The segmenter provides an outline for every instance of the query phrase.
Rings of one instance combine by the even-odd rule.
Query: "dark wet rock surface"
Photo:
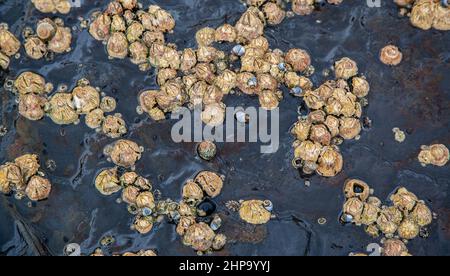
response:
[[[138,93],[144,89],[157,88],[154,70],[144,73],[127,60],[109,60],[103,45],[92,38],[85,29],[80,31],[78,17],[88,18],[91,12],[104,9],[108,1],[84,0],[82,8],[74,8],[70,15],[63,17],[67,26],[76,26],[71,53],[56,55],[52,62],[29,60],[21,48],[22,59],[12,61],[9,72],[0,74],[1,82],[29,70],[39,73],[56,86],[63,83],[73,89],[78,79],[86,77],[108,95],[118,99],[118,109],[131,129],[126,137],[145,147],[143,158],[137,163],[136,171],[149,178],[165,197],[180,200],[182,185],[202,170],[216,171],[226,176],[222,194],[214,200],[223,219],[222,231],[229,237],[230,243],[217,255],[346,255],[354,251],[365,251],[366,246],[374,241],[359,227],[341,225],[338,218],[345,199],[341,190],[347,178],[359,178],[369,183],[383,201],[399,186],[404,186],[424,200],[438,216],[429,229],[430,235],[427,239],[417,239],[407,244],[412,255],[450,255],[450,171],[447,167],[422,167],[416,159],[421,145],[437,143],[450,144],[450,51],[450,32],[422,31],[412,27],[407,18],[399,18],[393,1],[384,1],[382,8],[368,8],[363,1],[347,1],[338,7],[328,5],[310,16],[289,18],[279,26],[266,28],[266,34],[273,48],[289,49],[293,47],[306,49],[311,55],[317,73],[311,78],[316,86],[326,79],[320,73],[331,66],[333,61],[347,55],[355,60],[371,85],[370,104],[363,114],[373,121],[372,129],[362,133],[362,140],[345,142],[341,149],[345,160],[344,171],[336,177],[329,179],[313,176],[310,188],[291,165],[293,139],[289,134],[290,126],[296,121],[299,99],[289,95],[287,90],[281,105],[281,147],[275,155],[260,155],[260,144],[218,143],[218,157],[209,163],[197,158],[195,143],[176,144],[171,140],[170,131],[174,121],[154,122],[136,113]],[[156,249],[160,255],[195,255],[191,248],[183,246],[175,231],[175,225],[164,222],[148,235],[140,235],[130,229],[132,218],[124,204],[116,204],[117,196],[105,197],[96,191],[93,182],[98,172],[111,166],[103,155],[103,147],[113,141],[81,124],[63,127],[54,125],[49,118],[34,123],[19,116],[14,95],[1,88],[0,122],[8,129],[7,136],[1,137],[0,162],[8,161],[25,153],[37,153],[43,165],[49,160],[56,161],[56,171],[44,169],[54,186],[49,200],[29,206],[26,200],[19,201],[4,196],[0,196],[0,255],[62,254],[67,243],[80,243],[84,254],[92,253],[104,236],[113,235],[117,241],[107,249],[111,252],[138,251],[142,249]],[[176,43],[180,49],[195,46],[195,32],[204,26],[217,27],[226,22],[234,24],[245,9],[239,1],[187,0],[141,1],[144,5],[156,3],[173,14],[177,22],[174,33],[167,36],[168,41]],[[253,198],[272,200],[277,218],[262,226],[249,226],[240,221],[235,213],[229,213],[225,206],[226,201]],[[33,9],[30,1],[0,1],[0,17],[18,37],[25,26],[34,26],[38,20],[47,16]],[[402,64],[393,68],[383,65],[378,59],[379,50],[387,44],[396,44],[405,55]],[[241,96],[229,96],[226,105],[258,106],[258,99]],[[400,145],[394,140],[392,130],[395,126],[408,132],[406,142]],[[317,223],[318,218],[327,218],[327,224],[322,226]]]

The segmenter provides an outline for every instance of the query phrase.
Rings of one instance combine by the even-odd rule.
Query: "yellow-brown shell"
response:
[[[202,187],[206,194],[212,198],[218,197],[217,196],[221,193],[223,186],[223,180],[221,176],[220,176],[216,173],[208,171],[203,171],[196,176],[194,181]]]
[[[236,87],[237,79],[237,74],[232,71],[227,69],[217,76],[214,83],[224,94],[229,94],[233,88],[234,89]]]
[[[368,184],[361,180],[355,179],[349,179],[345,182],[344,187],[344,193],[347,199],[351,198],[356,197],[365,202],[369,197],[370,195],[370,188]]]
[[[265,224],[270,221],[271,217],[271,212],[268,211],[265,206],[265,202],[260,200],[249,200],[243,202],[240,207],[239,214],[241,219],[248,223],[252,224],[257,225]]]
[[[402,210],[407,211],[412,211],[418,201],[418,200],[417,196],[407,190],[406,188],[402,187],[403,188],[399,188],[397,192],[390,197],[390,200],[393,202],[394,206],[395,206]]]
[[[15,90],[16,88],[20,95],[21,94],[35,93],[36,94],[44,94],[46,91],[46,87],[45,79],[41,76],[35,73],[27,71],[20,74],[15,81],[14,84]]]
[[[310,136],[309,138],[314,142],[320,143],[321,145],[326,146],[330,145],[331,141],[331,135],[326,126],[322,124],[317,124],[319,125],[313,125],[311,128],[310,132]]]
[[[104,113],[104,111],[98,108],[97,108],[88,113],[85,118],[85,122],[88,127],[92,129],[96,129],[102,126],[102,124],[105,118]]]
[[[31,58],[31,59],[38,60],[44,57],[47,53],[48,52],[46,44],[39,38],[36,36],[32,36],[28,38],[27,38],[25,42],[24,46],[27,56]]]
[[[137,217],[134,223],[134,229],[143,235],[148,234],[153,228],[153,222],[151,218],[145,217],[141,217],[143,218]]]
[[[216,31],[212,28],[206,27],[204,28],[203,28],[198,31],[197,32],[195,37],[196,37],[197,44],[201,47],[204,46],[209,46],[214,43],[215,39],[215,37]]]
[[[142,155],[142,151],[138,144],[132,141],[128,140],[120,140],[115,142],[110,153],[111,160],[118,166],[129,168],[135,165],[136,162],[140,159]]]
[[[294,153],[296,158],[299,158],[305,161],[316,162],[318,161],[319,157],[321,154],[323,147],[323,146],[318,143],[313,142],[309,140],[308,140],[301,142],[299,146],[295,148],[295,152]]]
[[[14,162],[20,169],[23,178],[26,182],[33,176],[38,173],[39,167],[40,169],[39,159],[37,155],[33,154],[25,154],[15,159]]]
[[[89,29],[89,33],[94,37],[94,39],[101,41],[108,39],[108,38],[110,34],[110,29],[112,21],[111,22],[111,17],[105,13],[106,14],[100,14],[95,18],[91,24]]]
[[[124,188],[122,192],[122,199],[125,203],[133,205],[136,205],[136,201],[138,196],[140,192],[139,188],[138,188],[134,186],[129,186],[125,188]]]
[[[422,146],[422,150],[419,155],[418,158],[421,163],[425,165],[429,165],[429,164],[442,167],[443,166],[445,166],[448,162],[450,158],[449,154],[449,150],[445,145],[441,144],[434,144],[436,145],[426,146]]]
[[[155,201],[153,193],[147,191],[139,194],[136,199],[136,205],[140,208],[147,208],[154,209],[156,205],[155,206]]]
[[[295,71],[302,72],[306,70],[311,64],[311,58],[309,54],[304,50],[300,49],[291,49],[286,55],[285,59],[287,63],[291,65],[294,70]]]
[[[194,250],[199,251],[206,251],[211,248],[215,235],[214,231],[206,224],[202,222],[203,223],[197,223],[190,226],[187,230],[185,234],[183,239],[183,243],[187,246],[191,246]]]
[[[304,141],[308,139],[310,131],[312,125],[310,121],[308,120],[302,119],[298,121],[297,121],[293,127],[291,131],[291,132],[296,138],[296,139],[300,141]]]
[[[391,45],[387,45],[381,50],[380,54],[380,58],[381,62],[387,65],[395,66],[401,63],[402,59],[403,59],[403,55],[397,46]]]
[[[264,31],[264,23],[261,19],[260,11],[256,8],[250,7],[242,16],[237,23],[235,27],[239,38],[246,40],[251,40],[263,35]]]
[[[429,225],[431,224],[433,219],[433,215],[430,209],[423,203],[418,202],[420,203],[417,203],[414,209],[411,213],[411,217],[420,227],[424,227]]]
[[[412,219],[410,218],[406,218],[400,225],[398,228],[398,233],[401,239],[411,240],[415,238],[419,235],[420,229],[419,225]]]
[[[20,167],[13,163],[7,163],[5,164],[0,166],[0,192],[5,193],[3,194],[8,194],[14,189],[12,188],[20,187],[24,187],[23,177],[21,172]]]
[[[0,51],[6,55],[10,57],[16,54],[19,50],[21,45],[19,40],[9,31],[5,29],[0,29]]]
[[[213,103],[215,104],[210,104],[205,107],[203,112],[201,114],[201,118],[203,122],[204,123],[209,126],[213,127],[222,125],[225,119],[225,112],[226,112],[224,104],[220,103]]]
[[[259,102],[262,109],[267,110],[272,110],[276,109],[279,105],[281,97],[281,92],[268,90],[263,90],[265,91],[260,92],[258,96],[259,98]]]
[[[122,189],[118,176],[117,168],[112,168],[114,169],[108,169],[104,170],[96,177],[95,181],[95,185],[98,191],[102,194],[106,196],[108,196],[118,192]]]
[[[389,239],[385,241],[384,240],[382,251],[383,256],[397,257],[404,256],[408,254],[408,250],[406,246],[401,240],[397,239]]]
[[[183,187],[182,194],[184,199],[193,200],[197,201],[198,200],[202,200],[204,197],[204,193],[202,189],[197,183],[190,181],[186,183],[187,184]]]
[[[113,139],[118,138],[127,133],[127,129],[125,121],[119,116],[117,115],[109,115],[105,117],[105,118],[102,125],[102,132],[109,137]]]
[[[49,102],[49,109],[48,114],[54,123],[61,125],[65,125],[72,124],[78,121],[79,116],[74,107],[72,94],[68,93],[57,93],[52,96]]]
[[[359,77],[354,77],[352,80],[352,84],[353,88],[352,93],[358,97],[358,98],[362,98],[366,97],[369,93],[370,89],[370,86],[368,82],[365,78]]]
[[[340,121],[339,134],[341,137],[347,140],[355,139],[360,133],[362,129],[361,123],[358,119],[354,118],[342,118]]]
[[[75,107],[80,114],[87,114],[100,106],[100,94],[94,87],[90,86],[76,86],[72,92],[73,99]]]
[[[326,147],[322,152],[320,155],[318,162],[319,162],[319,166],[317,170],[317,173],[322,176],[327,177],[333,177],[340,173],[342,171],[343,167],[343,158],[340,152],[336,149],[332,147]]]
[[[364,207],[364,203],[359,199],[355,197],[356,198],[351,198],[347,200],[343,207],[343,213],[347,215],[350,215],[355,223],[360,223],[361,221],[361,216],[363,213]]]
[[[226,24],[223,25],[216,29],[215,34],[215,41],[218,42],[227,42],[231,43],[235,41],[237,37],[237,34],[235,29],[232,25]]]
[[[410,19],[412,25],[416,27],[424,30],[428,30],[432,28],[434,20],[435,13],[437,5],[436,4],[433,0],[419,0],[421,1],[416,1],[412,9]]]
[[[21,95],[19,98],[19,105],[18,109],[20,115],[28,119],[28,120],[35,121],[39,120],[43,118],[45,114],[44,108],[47,103],[47,99],[39,95],[33,94],[24,94],[26,95]]]
[[[41,20],[37,23],[36,32],[37,37],[41,39],[43,41],[47,41],[53,38],[56,33],[57,27],[57,26],[54,21],[49,18],[44,18],[46,19]]]
[[[124,58],[128,56],[128,42],[126,37],[124,33],[120,32],[116,32],[112,34],[108,40],[107,47],[108,55],[113,58],[123,59]]]
[[[48,42],[48,50],[59,54],[69,51],[70,49],[72,38],[71,29],[66,27],[57,27],[56,33],[55,34],[52,39]]]
[[[347,57],[345,57],[340,60],[336,62],[334,67],[335,69],[335,74],[337,79],[344,79],[346,80],[358,74],[358,67],[355,61],[354,61]]]
[[[295,14],[300,15],[307,15],[311,14],[314,10],[314,0],[293,0],[292,3],[292,9]]]
[[[193,49],[189,48],[188,48],[184,50],[181,56],[181,63],[180,67],[181,71],[186,72],[184,73],[188,72],[194,68],[197,63],[197,58],[196,53]]]
[[[267,21],[269,25],[277,25],[281,23],[284,19],[286,17],[286,13],[280,6],[275,3],[271,2],[267,2],[263,7],[263,11]]]
[[[181,236],[183,236],[185,235],[187,230],[193,225],[196,224],[196,220],[194,216],[182,216],[177,225],[176,230],[177,234]]]
[[[38,201],[47,199],[51,191],[51,184],[49,180],[40,176],[33,176],[28,182],[25,192],[28,198],[33,201]]]

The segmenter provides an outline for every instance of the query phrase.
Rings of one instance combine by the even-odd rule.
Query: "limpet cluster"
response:
[[[175,26],[175,21],[171,14],[155,5],[150,5],[147,10],[142,9],[137,1],[122,0],[118,1],[111,1],[105,11],[95,13],[89,27],[89,32],[96,40],[104,42],[110,58],[123,59],[129,57],[131,62],[139,66],[141,70],[148,70],[152,65],[156,67],[167,65],[167,67],[175,67],[180,66],[171,60],[174,55],[177,56],[177,52],[173,45],[170,46],[165,44],[165,33],[171,32]]]
[[[63,20],[58,18],[53,20],[49,18],[45,18],[38,22],[35,31],[31,30],[26,34],[24,46],[27,56],[34,60],[38,60],[44,58],[50,53],[60,54],[71,51],[71,44],[72,38],[71,29],[64,26]]]
[[[176,232],[182,237],[184,245],[191,247],[200,254],[214,250],[220,250],[225,246],[227,239],[225,235],[216,233],[222,225],[222,220],[219,215],[215,214],[215,203],[210,200],[220,195],[223,185],[224,177],[210,171],[203,171],[198,174],[194,180],[188,180],[182,190],[182,200],[178,205],[179,218],[177,222]],[[210,220],[203,220],[208,217]],[[200,222],[199,218],[203,218]]]
[[[424,166],[431,165],[442,167],[446,165],[449,162],[450,158],[449,154],[449,150],[445,145],[441,144],[433,144],[435,145],[425,146],[425,145],[421,147],[421,151],[419,154],[418,159],[420,163]]]
[[[20,74],[14,82],[13,87],[13,92],[18,96],[19,108],[19,114],[29,120],[36,121],[41,120],[46,114],[55,124],[62,125],[78,124],[80,120],[80,116],[85,116],[85,122],[88,127],[96,130],[111,138],[118,138],[127,133],[126,123],[122,118],[121,114],[105,115],[114,111],[116,107],[116,100],[107,96],[103,96],[99,89],[92,87],[87,79],[82,79],[77,82],[77,86],[73,89],[71,93],[65,91],[67,88],[61,88],[51,96],[47,95],[53,91],[53,85],[45,82],[44,78],[38,74],[28,71]]]
[[[33,154],[26,154],[15,159],[14,162],[8,162],[0,166],[0,192],[4,194],[16,193],[16,198],[20,199],[26,196],[32,201],[39,201],[47,199],[51,191],[52,186],[50,182],[45,176],[43,172],[39,171],[40,167],[38,156]]]
[[[70,13],[71,7],[71,0],[31,0],[36,9],[43,13],[52,13],[54,14],[58,13],[62,14],[66,14]]]
[[[395,193],[390,196],[391,206],[383,205],[379,198],[372,196],[373,192],[366,182],[356,179],[350,179],[345,182],[344,191],[346,201],[343,207],[343,213],[341,219],[342,223],[351,223],[359,226],[364,225],[366,233],[375,238],[380,236],[380,234],[391,240],[396,240],[397,244],[405,244],[419,236],[422,230],[426,230],[426,227],[432,223],[433,219],[433,214],[423,201],[419,200],[417,196],[403,187],[399,188]],[[406,254],[408,250],[399,250],[398,255]],[[394,254],[385,252],[386,255]]]
[[[19,52],[21,45],[20,41],[17,38],[17,37],[8,30],[8,25],[4,23],[0,23],[0,68],[4,70],[8,69],[10,62],[10,58]]]
[[[444,31],[450,31],[450,6],[447,0],[393,0],[400,8],[402,14],[406,14],[410,17],[410,21],[412,25],[423,30],[434,29]]]
[[[367,103],[366,97],[368,96],[370,90],[370,86],[367,80],[362,76],[358,76],[358,68],[356,62],[346,57],[335,63],[334,67],[336,80],[327,81],[320,86],[316,90],[310,89],[301,94],[306,105],[310,110],[310,114],[301,116],[292,128],[291,132],[297,140],[292,144],[295,150],[294,155],[293,166],[308,175],[316,173],[324,177],[334,177],[342,171],[344,161],[339,149],[339,145],[345,140],[359,139],[359,136],[362,129],[361,119],[363,106]]]

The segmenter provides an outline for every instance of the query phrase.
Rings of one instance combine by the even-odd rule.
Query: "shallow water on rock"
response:
[[[338,6],[326,6],[311,16],[288,18],[279,26],[266,28],[266,34],[273,48],[288,49],[294,47],[306,49],[311,55],[317,73],[311,78],[316,86],[326,79],[321,73],[341,57],[348,56],[354,59],[371,84],[370,104],[364,114],[373,120],[373,129],[363,132],[361,140],[346,142],[341,147],[345,162],[344,171],[335,178],[327,179],[316,176],[310,178],[311,187],[305,186],[305,181],[291,165],[293,139],[289,133],[290,126],[296,121],[299,99],[292,97],[285,91],[285,98],[281,104],[281,147],[275,155],[260,155],[260,144],[227,143],[218,145],[220,155],[209,164],[196,156],[194,143],[175,144],[169,135],[174,121],[168,120],[158,124],[136,113],[137,95],[142,89],[157,88],[154,70],[144,73],[128,60],[109,60],[102,44],[96,41],[84,30],[75,30],[71,53],[56,56],[52,62],[29,60],[21,48],[22,59],[12,61],[9,72],[0,72],[0,82],[29,70],[39,73],[56,86],[63,83],[72,89],[78,79],[85,77],[107,94],[118,99],[118,112],[122,113],[130,129],[126,137],[145,147],[143,158],[137,164],[136,170],[151,180],[155,188],[161,190],[164,197],[180,200],[182,185],[203,169],[217,171],[226,176],[223,192],[215,201],[224,222],[220,231],[226,234],[231,242],[216,255],[347,255],[351,252],[364,252],[368,244],[379,241],[369,237],[362,227],[342,226],[338,219],[344,200],[342,185],[347,178],[360,178],[368,182],[375,191],[375,195],[385,201],[398,186],[404,186],[424,200],[438,216],[429,229],[431,235],[426,239],[418,238],[407,245],[412,255],[450,255],[450,171],[447,167],[422,167],[416,159],[421,145],[439,143],[450,145],[450,33],[418,30],[412,27],[407,18],[398,17],[396,5],[384,0],[381,8],[370,8],[362,1],[349,0]],[[159,255],[196,255],[191,248],[183,246],[175,231],[175,225],[164,222],[148,235],[142,236],[131,230],[132,217],[124,204],[116,204],[117,195],[105,198],[94,188],[93,181],[99,170],[112,166],[103,155],[103,147],[114,141],[89,129],[83,124],[61,127],[53,124],[49,118],[34,123],[19,117],[14,95],[1,88],[0,123],[8,129],[7,136],[1,137],[0,164],[26,153],[38,153],[42,164],[53,159],[57,166],[55,171],[44,170],[54,185],[49,200],[29,206],[27,200],[20,201],[0,195],[0,255],[62,254],[67,243],[79,243],[84,254],[91,254],[105,235],[113,235],[117,241],[107,250],[117,253],[155,248]],[[240,1],[194,0],[143,0],[144,7],[153,2],[173,13],[178,27],[166,38],[180,48],[195,47],[195,31],[207,26],[215,28],[226,22],[234,24],[245,9]],[[248,226],[224,207],[226,201],[253,198],[272,200],[277,218],[262,226]],[[0,21],[7,22],[18,37],[25,26],[34,26],[38,20],[47,16],[34,9],[30,1],[2,0],[0,4]],[[74,8],[70,15],[63,17],[67,26],[79,26],[78,17],[88,18],[92,12],[103,9],[109,1],[83,0],[81,8]],[[393,68],[383,65],[378,59],[379,50],[391,42],[403,50],[404,60],[401,65]],[[232,95],[224,102],[230,106],[258,106],[258,99]],[[405,143],[399,144],[394,139],[392,130],[396,126],[408,133]],[[327,225],[318,225],[318,218],[327,218]]]

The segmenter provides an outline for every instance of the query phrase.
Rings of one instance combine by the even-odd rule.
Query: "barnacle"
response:
[[[110,34],[110,29],[112,21],[111,22],[111,17],[105,13],[106,14],[99,14],[92,22],[89,29],[89,33],[94,37],[94,39],[101,41],[108,39],[108,38]]]
[[[94,87],[90,86],[76,86],[72,92],[73,99],[74,105],[77,111],[81,114],[87,114],[100,106],[100,94]]]
[[[24,181],[26,182],[33,176],[37,174],[40,167],[38,156],[34,154],[26,154],[24,155],[19,157],[14,160],[14,162],[20,169],[21,174]]]
[[[340,60],[336,62],[334,67],[335,69],[335,74],[337,79],[344,79],[346,80],[358,74],[358,68],[356,62],[347,57],[345,57]]]
[[[78,121],[79,117],[78,113],[76,112],[75,107],[73,103],[73,99],[72,94],[68,93],[57,93],[50,98],[49,105],[48,115],[54,123],[61,125],[65,125],[72,124]]]
[[[215,39],[215,32],[217,32],[213,29],[208,27],[207,27],[200,29],[196,34],[196,40],[199,47],[205,46],[209,46],[214,43]]]
[[[155,201],[154,197],[152,193],[148,191],[147,191],[139,194],[136,199],[136,205],[140,208],[147,208],[154,209],[156,205],[155,206]]]
[[[340,173],[342,171],[343,165],[343,158],[341,154],[336,148],[330,147],[325,147],[320,156],[318,161],[319,165],[317,172],[320,175],[326,177],[333,177]]]
[[[412,219],[411,218],[407,218],[399,225],[398,229],[398,233],[401,239],[411,240],[415,238],[419,235],[420,228],[418,224]]]
[[[370,194],[370,188],[367,183],[363,181],[355,179],[350,179],[345,182],[344,191],[344,193],[347,199],[349,199],[355,197],[359,198],[360,200],[365,201],[369,198]]]
[[[34,36],[27,38],[24,45],[25,49],[26,52],[29,57],[33,59],[38,60],[44,57],[47,53],[47,47],[45,43],[39,38],[35,36]]]
[[[384,64],[394,66],[400,64],[403,58],[403,55],[397,47],[393,45],[388,45],[383,48],[380,53],[380,59]]]
[[[36,94],[44,94],[46,91],[45,83],[45,79],[41,76],[35,73],[27,71],[19,75],[17,79],[15,80],[14,85],[15,89],[21,94],[35,93]]]
[[[63,53],[69,51],[70,49],[71,44],[72,36],[70,28],[64,27],[57,27],[56,32],[52,39],[48,42],[48,50],[49,50],[55,53]]]
[[[0,192],[4,193],[5,194],[9,194],[14,188],[19,187],[19,188],[24,186],[22,174],[19,166],[13,163],[7,163],[5,164],[0,166]]]
[[[391,196],[390,199],[392,201],[394,205],[402,210],[407,211],[412,211],[416,204],[418,200],[417,196],[410,192],[405,188],[404,189],[403,187],[398,189],[396,193]]]
[[[85,122],[88,127],[93,129],[97,129],[101,127],[103,122],[105,118],[103,110],[97,108],[88,113],[85,118]]]
[[[359,199],[355,197],[347,200],[343,207],[343,211],[345,215],[350,215],[352,219],[352,222],[357,223],[361,223],[361,217],[363,213],[364,207],[364,203]]]
[[[128,42],[126,37],[124,33],[118,32],[114,32],[111,36],[108,41],[107,46],[107,50],[110,57],[115,58],[122,59],[128,56]]]
[[[292,0],[292,8],[293,12],[299,15],[307,15],[311,14],[314,10],[314,0]]]
[[[115,115],[108,115],[104,120],[102,126],[102,130],[104,134],[111,138],[118,138],[127,133],[127,129],[125,121],[117,114]]]
[[[153,223],[152,218],[148,217],[137,217],[134,223],[134,227],[136,231],[143,235],[148,234],[153,228]]]
[[[287,63],[291,65],[293,67],[294,71],[302,72],[306,70],[311,64],[311,59],[309,55],[305,50],[299,49],[291,49],[286,55],[285,59]]]
[[[39,95],[33,94],[24,94],[26,95],[21,95],[19,98],[19,114],[26,118],[30,120],[35,121],[42,119],[44,117],[45,113],[44,109],[47,103],[48,103],[47,99]]]
[[[239,38],[246,41],[251,40],[263,35],[264,29],[264,22],[261,18],[261,12],[257,8],[251,7],[241,16],[235,27]]]
[[[263,11],[267,20],[268,24],[274,25],[278,25],[279,24],[283,21],[286,16],[286,12],[278,5],[277,4],[272,2],[267,2],[263,7]]]
[[[223,181],[222,177],[217,174],[213,172],[207,171],[203,171],[196,176],[194,180],[196,183],[200,185],[207,195],[211,197],[212,198],[217,197],[221,193],[223,186]]]
[[[406,246],[401,240],[395,239],[387,239],[383,244],[382,252],[383,256],[399,257],[408,255],[408,250]]]
[[[236,29],[232,26],[228,24],[224,24],[215,30],[215,32],[214,37],[216,42],[227,42],[231,43],[235,41],[237,37]]]
[[[423,203],[419,202],[420,203],[417,203],[415,207],[411,213],[411,217],[420,227],[424,227],[427,226],[432,223],[433,217],[433,215],[430,209]]]
[[[25,192],[28,198],[33,201],[38,201],[42,200],[47,199],[51,191],[51,184],[49,180],[40,176],[33,176],[28,182]]]
[[[217,152],[217,148],[215,144],[213,142],[209,141],[204,141],[200,143],[197,148],[197,151],[200,157],[205,160],[208,161],[212,160],[215,156]]]
[[[123,188],[120,185],[120,181],[119,181],[117,168],[112,168],[114,169],[108,169],[104,170],[96,177],[95,182],[96,189],[102,194],[108,196],[118,192]]]
[[[436,145],[426,146],[422,146],[422,150],[419,154],[418,158],[420,162],[424,165],[432,165],[439,166],[441,167],[446,165],[450,159],[449,152],[448,148],[445,145],[441,144],[434,144]]]
[[[210,104],[205,107],[203,112],[201,114],[201,118],[203,122],[209,126],[215,127],[218,126],[222,125],[225,119],[225,106],[221,103],[213,103],[215,104]]]
[[[242,202],[242,203],[240,207],[239,214],[242,220],[246,221],[248,223],[258,225],[262,224],[266,224],[271,218],[271,212],[266,209],[266,205],[264,201],[260,200],[250,200]]]
[[[185,234],[183,239],[183,243],[187,246],[191,246],[194,250],[199,251],[206,251],[212,247],[215,234],[213,230],[205,223],[201,222],[202,223],[197,223],[190,226],[187,230]]]
[[[21,45],[19,40],[9,31],[7,29],[1,28],[0,29],[0,51],[7,56],[10,57],[16,54],[19,50]]]
[[[134,166],[137,161],[141,158],[142,150],[137,143],[129,140],[119,140],[113,144],[110,148],[110,152],[107,153],[110,155],[112,161],[115,165],[127,168]]]
[[[204,193],[202,189],[197,183],[190,181],[188,181],[183,188],[182,194],[184,199],[198,201],[202,200],[204,197]]]

